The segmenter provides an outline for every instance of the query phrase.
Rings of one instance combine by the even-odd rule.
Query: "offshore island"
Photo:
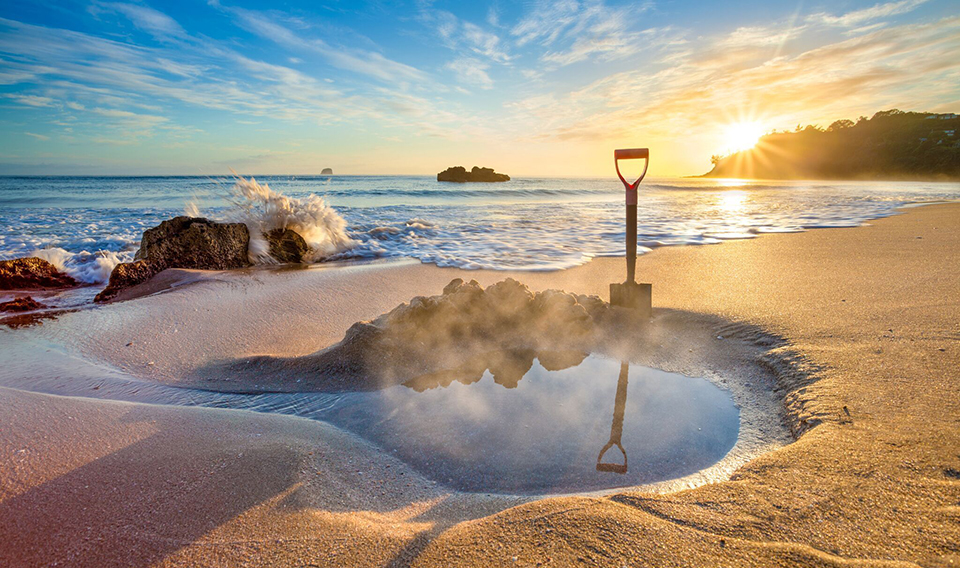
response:
[[[510,176],[505,174],[497,173],[491,168],[480,167],[474,166],[469,172],[462,166],[451,167],[437,174],[437,181],[464,183],[465,182],[503,182],[510,181]]]

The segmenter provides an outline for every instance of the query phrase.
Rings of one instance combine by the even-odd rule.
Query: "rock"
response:
[[[284,263],[299,263],[303,262],[304,256],[309,253],[309,248],[304,239],[296,232],[290,229],[274,229],[264,234],[265,239],[268,241],[270,255],[279,262]]]
[[[330,167],[326,168],[323,168],[321,172],[321,175],[333,175],[334,172],[333,172],[332,168],[328,168]]]
[[[122,263],[117,265],[112,272],[109,281],[108,286],[95,297],[95,302],[106,302],[117,296],[122,290],[147,281],[155,275],[166,268],[162,263],[154,263],[144,260],[139,260],[131,263]]]
[[[0,261],[0,289],[9,290],[54,289],[75,287],[79,285],[78,281],[60,271],[52,264],[45,260],[35,257],[29,257]]]
[[[141,240],[141,245],[132,263],[122,263],[116,266],[111,274],[108,286],[95,298],[96,302],[110,301],[124,289],[145,282],[167,268],[222,270],[241,268],[251,265],[248,257],[249,235],[247,227],[241,223],[220,223],[201,218],[182,216],[162,222],[159,226],[146,230]]]
[[[448,168],[437,175],[437,181],[455,182],[459,183],[470,182],[503,182],[511,180],[508,175],[497,173],[492,168],[482,168],[474,166],[469,173],[463,166],[457,166]]]
[[[26,296],[25,295],[24,297],[19,297],[7,302],[0,303],[0,312],[24,312],[42,309],[48,307]]]
[[[158,226],[144,232],[135,260],[146,260],[152,263],[161,263],[168,267],[195,269],[225,270],[249,266],[250,262],[248,257],[249,233],[246,226],[241,223],[217,223],[204,218],[181,216],[163,222]]]

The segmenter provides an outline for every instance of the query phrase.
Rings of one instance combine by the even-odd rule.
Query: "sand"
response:
[[[293,566],[440,565],[817,565],[951,565],[960,562],[960,242],[960,204],[927,206],[856,229],[829,229],[700,247],[664,248],[638,258],[638,275],[654,285],[654,305],[710,324],[725,341],[776,337],[769,360],[787,424],[799,437],[795,442],[754,458],[725,481],[677,493],[622,491],[612,495],[527,499],[465,495],[445,490],[359,440],[321,423],[284,416],[79,399],[0,388],[0,565],[289,565]],[[485,285],[504,278],[504,273],[459,271],[412,263],[320,268],[290,275],[252,270],[245,278],[197,279],[180,289],[95,310],[81,310],[40,326],[4,334],[4,351],[26,346],[27,341],[50,341],[145,380],[175,384],[181,372],[212,358],[233,358],[251,354],[304,355],[337,341],[353,321],[372,318],[417,294],[435,294],[454,277],[476,278]],[[557,273],[510,273],[535,289],[554,288],[606,296],[608,283],[622,278],[622,259],[597,259],[582,267]],[[285,327],[255,325],[262,313],[283,312]],[[239,300],[257,304],[249,313],[235,309]]]

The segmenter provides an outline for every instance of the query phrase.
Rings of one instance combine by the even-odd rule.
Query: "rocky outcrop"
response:
[[[47,307],[27,296],[19,297],[7,302],[0,303],[0,312],[17,313],[43,309]]]
[[[139,249],[133,263],[123,263],[114,268],[107,287],[94,299],[98,302],[110,301],[124,289],[145,282],[158,273],[168,268],[222,270],[246,267],[251,264],[248,257],[249,231],[243,223],[219,223],[203,218],[182,216],[163,222],[158,226],[144,232]]]
[[[505,174],[496,173],[493,169],[474,166],[469,172],[462,166],[451,167],[437,174],[437,181],[454,182],[460,183],[469,182],[502,182],[509,181],[510,177]]]
[[[79,282],[58,270],[54,265],[45,260],[35,257],[29,257],[0,261],[0,289],[7,290],[28,290],[69,288],[78,286]]]
[[[249,235],[247,227],[242,223],[219,223],[204,218],[181,216],[163,222],[158,226],[144,232],[140,248],[135,256],[135,260],[144,260],[154,263],[161,263],[168,267],[220,270],[239,268],[251,265],[248,257]]]
[[[309,253],[310,249],[304,239],[296,232],[290,229],[275,229],[263,234],[269,245],[269,254],[277,261],[283,263],[300,263],[304,261],[305,256]]]
[[[95,297],[95,302],[105,302],[113,299],[122,291],[128,288],[147,281],[167,267],[160,263],[154,263],[144,260],[139,260],[131,263],[122,263],[117,265],[112,272],[109,279],[108,286]]]

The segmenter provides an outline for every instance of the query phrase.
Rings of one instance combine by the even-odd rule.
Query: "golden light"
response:
[[[754,147],[764,133],[764,128],[760,122],[741,122],[728,125],[724,128],[724,139],[727,145],[726,150],[728,153],[732,153],[750,149]]]
[[[722,211],[729,215],[742,213],[744,208],[747,196],[747,192],[742,190],[727,190],[719,194],[719,206]]]

